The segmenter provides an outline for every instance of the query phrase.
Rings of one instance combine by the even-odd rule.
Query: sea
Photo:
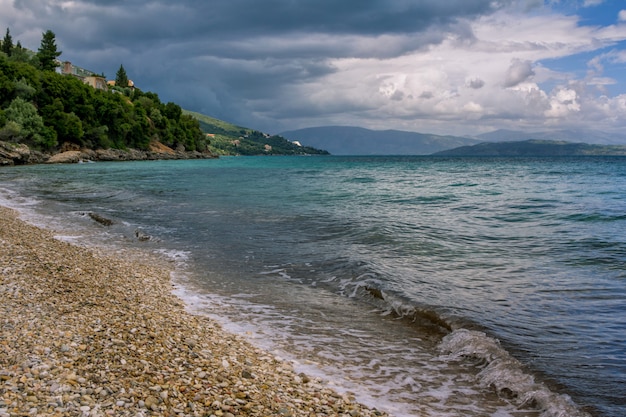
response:
[[[122,255],[142,253],[165,260],[172,270],[173,290],[193,313],[212,317],[224,327],[341,393],[351,393],[360,402],[395,416],[592,417],[622,417],[626,415],[626,157],[480,158],[417,156],[258,156],[198,160],[113,162],[5,167],[0,170],[0,204],[17,209],[26,221],[52,229],[57,237],[80,245],[97,246]],[[108,227],[93,218],[111,219]]]

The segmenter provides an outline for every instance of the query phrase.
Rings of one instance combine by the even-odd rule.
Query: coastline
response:
[[[241,415],[264,416],[382,416],[387,414],[354,402],[354,396],[335,392],[318,379],[296,374],[293,367],[235,335],[225,332],[211,319],[191,314],[173,293],[169,270],[165,266],[133,259],[120,259],[91,248],[84,248],[56,239],[51,231],[22,222],[14,210],[0,206],[0,387],[0,417],[23,415],[146,416],[232,416]]]
[[[209,152],[187,151],[183,149],[174,150],[156,141],[152,142],[148,150],[130,149],[123,150],[117,149],[97,149],[81,148],[76,145],[64,144],[58,152],[52,153],[44,153],[31,149],[26,144],[18,144],[0,141],[0,166],[74,163],[104,161],[131,161],[154,160],[201,159],[215,159],[219,157]]]

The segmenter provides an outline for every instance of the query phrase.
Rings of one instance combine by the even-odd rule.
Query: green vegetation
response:
[[[184,149],[188,151],[206,151],[208,143],[207,136],[202,132],[196,119],[183,113],[181,107],[173,103],[162,103],[157,94],[126,87],[115,87],[108,90],[100,90],[87,85],[78,77],[60,74],[55,71],[61,53],[56,50],[55,37],[51,31],[44,32],[40,49],[36,54],[13,44],[8,29],[0,48],[0,140],[15,143],[22,143],[43,152],[54,152],[64,143],[74,144],[85,148],[148,149],[151,142],[158,141],[174,149]]]
[[[7,27],[7,30],[4,39],[2,40],[2,44],[1,51],[5,53],[8,56],[10,56],[13,49],[14,48],[12,40],[12,36],[10,35],[10,31]]]
[[[127,74],[122,64],[120,67],[117,72],[116,75],[115,84],[116,86],[124,88],[129,87],[129,80],[127,76]]]
[[[183,112],[197,119],[203,132],[208,135],[210,142],[209,148],[211,152],[217,155],[302,155],[327,154],[329,152],[310,147],[304,147],[294,143],[278,135],[270,135],[254,130],[248,129],[225,122],[205,115],[185,110]]]
[[[57,51],[56,41],[55,34],[50,30],[48,30],[43,34],[41,44],[37,54],[37,58],[39,61],[40,68],[45,71],[54,71],[58,66],[57,58],[61,55],[61,51]]]

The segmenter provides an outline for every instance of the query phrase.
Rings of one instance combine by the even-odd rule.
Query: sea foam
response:
[[[567,395],[554,393],[542,383],[536,382],[533,376],[524,371],[522,364],[508,353],[500,344],[498,340],[487,336],[484,332],[464,329],[458,329],[443,338],[438,348],[442,354],[446,355],[445,360],[454,360],[469,361],[481,370],[476,376],[483,387],[495,389],[499,396],[521,408],[528,408],[540,410],[542,417],[590,417],[590,415],[578,408]]]

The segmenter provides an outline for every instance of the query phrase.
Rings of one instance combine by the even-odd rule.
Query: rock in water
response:
[[[141,241],[146,241],[150,240],[151,237],[148,235],[142,232],[140,229],[136,229],[135,231],[135,235],[138,240]]]
[[[100,215],[96,213],[91,212],[87,214],[89,215],[89,217],[93,219],[95,221],[105,226],[111,226],[114,222],[111,220]]]

